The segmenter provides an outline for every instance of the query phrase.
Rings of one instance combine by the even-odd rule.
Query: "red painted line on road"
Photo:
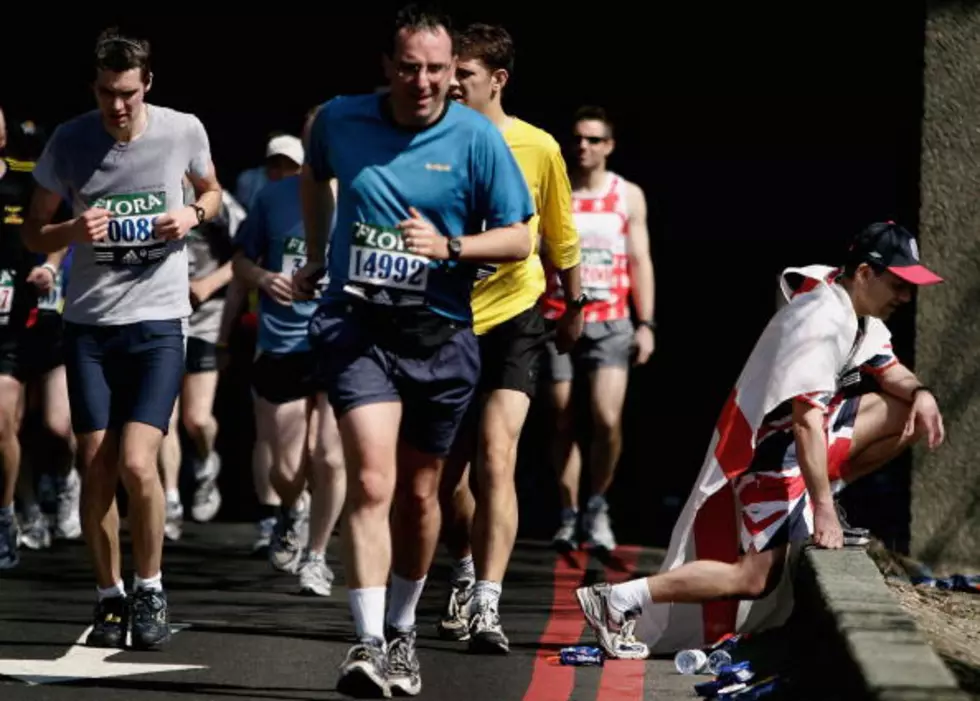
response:
[[[646,660],[607,660],[604,664],[599,683],[597,701],[642,701],[644,694]],[[641,550],[634,546],[622,546],[614,551],[613,556],[621,562],[620,568],[605,567],[605,580],[615,584],[634,578],[637,559]]]
[[[539,639],[530,682],[523,701],[567,701],[575,687],[575,666],[562,666],[548,659],[557,654],[557,648],[578,644],[586,625],[574,592],[580,585],[589,554],[582,551],[575,551],[566,556],[560,555],[556,557],[553,576],[553,595],[550,617],[542,634]]]

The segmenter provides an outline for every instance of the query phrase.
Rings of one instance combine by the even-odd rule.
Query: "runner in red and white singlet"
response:
[[[553,541],[562,549],[579,547],[578,493],[582,459],[573,431],[572,382],[575,369],[589,373],[592,417],[595,423],[589,465],[591,488],[580,530],[591,547],[611,550],[616,547],[604,495],[610,486],[621,451],[621,418],[631,360],[637,365],[646,363],[654,349],[654,273],[650,255],[644,192],[637,186],[605,167],[614,147],[613,126],[602,108],[584,107],[575,114],[572,145],[574,155],[569,161],[575,224],[580,236],[582,289],[585,297],[583,333],[571,353],[559,354],[554,344],[549,344],[546,371],[550,374],[552,399],[558,429],[554,457],[559,475],[562,506],[561,525]],[[546,318],[556,320],[564,313],[566,301],[556,275],[549,269],[548,284],[541,306]],[[639,321],[635,327],[630,314],[630,299]]]

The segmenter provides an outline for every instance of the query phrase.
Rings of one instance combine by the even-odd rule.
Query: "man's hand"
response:
[[[397,224],[396,228],[401,231],[407,248],[411,253],[435,260],[444,260],[449,259],[448,238],[437,231],[433,225],[422,217],[420,213],[413,207],[409,207],[409,211],[412,217]]]
[[[842,548],[844,543],[843,532],[836,510],[832,501],[813,504],[814,527],[813,542],[819,547],[830,549],[837,549]]]
[[[634,333],[633,344],[636,350],[634,365],[638,366],[643,365],[649,360],[655,348],[655,338],[653,330],[646,326],[639,326]]]
[[[580,337],[584,327],[584,311],[580,308],[568,307],[565,312],[560,318],[557,325],[555,342],[556,348],[559,354],[564,354],[570,352]]]
[[[293,281],[288,276],[278,273],[266,272],[262,277],[259,284],[260,288],[277,303],[284,305],[290,305],[293,301]]]
[[[154,234],[158,239],[169,240],[176,240],[182,238],[193,228],[197,225],[198,221],[196,211],[189,206],[158,216],[154,222]]]
[[[923,431],[927,439],[927,444],[930,450],[936,448],[944,441],[945,431],[942,417],[934,396],[928,391],[918,391],[915,395],[901,439],[905,441],[912,439],[918,429]]]
[[[55,276],[51,273],[50,269],[42,266],[37,266],[32,269],[27,278],[27,282],[34,285],[40,293],[47,294],[53,288],[55,281]]]
[[[189,282],[190,300],[193,309],[197,309],[202,304],[208,300],[214,292],[211,285],[204,277],[200,279],[194,280]]]
[[[325,273],[325,263],[321,263],[308,261],[298,270],[293,275],[291,279],[291,290],[293,298],[297,300],[311,300],[315,297],[318,283]]]
[[[73,227],[73,240],[82,243],[88,243],[104,239],[108,233],[108,225],[111,214],[108,210],[97,208],[90,208],[76,218]]]

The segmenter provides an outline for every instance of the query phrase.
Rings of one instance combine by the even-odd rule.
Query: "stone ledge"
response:
[[[830,638],[839,641],[843,652],[853,665],[852,675],[856,684],[868,698],[883,701],[968,701],[970,696],[959,689],[956,679],[928,643],[913,619],[903,611],[874,563],[863,549],[832,551],[809,548],[803,553],[797,578],[798,605],[809,609],[818,625],[824,627]]]

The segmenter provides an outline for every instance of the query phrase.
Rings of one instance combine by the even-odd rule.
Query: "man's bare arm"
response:
[[[301,201],[308,263],[323,264],[330,233],[330,226],[336,204],[334,192],[329,181],[317,181],[310,166],[304,164],[300,181]]]
[[[826,433],[824,427],[824,410],[802,399],[793,399],[792,416],[792,424],[798,462],[814,512],[814,542],[821,547],[837,548],[843,546],[843,535],[834,504],[830,483],[828,470]]]
[[[650,253],[649,234],[647,219],[647,205],[644,193],[640,187],[632,183],[627,183],[627,201],[630,229],[627,239],[631,282],[631,294],[636,313],[641,321],[653,321],[655,309],[655,286],[654,269]]]
[[[53,254],[66,249],[76,238],[75,217],[59,223],[51,223],[62,203],[62,199],[60,195],[45,188],[39,184],[35,184],[27,218],[22,229],[22,239],[26,248],[34,253]]]
[[[486,262],[509,262],[523,260],[529,256],[532,250],[529,230],[526,223],[518,223],[508,226],[495,228],[476,234],[469,235],[462,238],[460,259],[469,261]]]
[[[217,178],[213,161],[209,161],[207,173],[202,177],[188,171],[187,176],[193,187],[197,198],[195,204],[203,209],[205,213],[204,221],[213,219],[220,213],[222,201],[222,188]]]
[[[913,400],[912,392],[923,384],[912,371],[900,363],[896,363],[879,374],[877,378],[882,391],[904,401],[909,402]]]

